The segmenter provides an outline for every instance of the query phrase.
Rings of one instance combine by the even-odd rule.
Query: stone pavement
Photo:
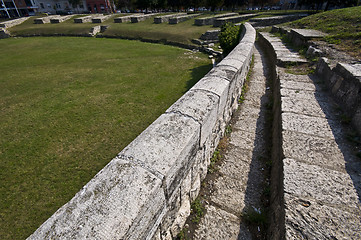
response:
[[[342,114],[338,106],[334,104],[328,92],[325,83],[313,75],[297,75],[291,74],[293,68],[276,67],[278,80],[275,85],[274,99],[277,104],[274,107],[274,126],[276,126],[273,137],[273,158],[271,206],[272,207],[270,232],[269,239],[361,239],[361,161],[355,155],[356,146],[346,139],[352,129],[350,125],[341,124]],[[280,56],[276,54],[277,62],[280,63]],[[276,42],[279,41],[269,41],[272,46]]]
[[[261,209],[261,204],[260,200],[263,188],[262,184],[263,180],[264,163],[261,159],[266,157],[266,144],[264,138],[266,119],[265,115],[268,98],[266,95],[269,90],[266,90],[266,82],[267,66],[264,65],[264,59],[262,59],[258,47],[254,55],[254,66],[249,85],[249,89],[245,96],[245,100],[233,118],[232,131],[229,144],[226,152],[224,156],[224,160],[219,167],[218,178],[211,180],[211,192],[210,196],[202,196],[208,203],[206,206],[206,213],[195,231],[194,239],[252,239],[251,234],[241,219],[241,215],[250,209]]]

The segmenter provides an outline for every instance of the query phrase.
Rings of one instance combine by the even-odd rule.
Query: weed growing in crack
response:
[[[192,222],[198,224],[201,219],[204,216],[205,212],[205,208],[203,204],[202,203],[201,199],[198,197],[192,202],[191,207],[191,212],[192,216],[191,220]]]

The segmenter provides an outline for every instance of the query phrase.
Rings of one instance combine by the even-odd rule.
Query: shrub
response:
[[[240,38],[240,26],[237,26],[232,23],[227,23],[221,27],[221,31],[219,35],[219,38],[220,44],[223,50],[223,53],[225,56],[228,55],[239,42]]]

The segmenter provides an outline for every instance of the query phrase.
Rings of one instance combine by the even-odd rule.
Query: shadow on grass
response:
[[[192,69],[192,77],[191,79],[187,81],[186,86],[186,92],[191,88],[202,78],[212,69],[213,65],[210,63],[211,64],[201,66],[196,68]]]

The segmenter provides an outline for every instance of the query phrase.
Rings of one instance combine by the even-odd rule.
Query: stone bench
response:
[[[202,14],[187,14],[189,15],[185,15],[172,18],[169,19],[169,24],[177,24],[184,21],[188,20],[192,18],[194,18],[201,15]]]
[[[235,16],[240,15],[237,13],[227,13],[225,14],[220,14],[204,18],[200,18],[196,19],[195,20],[194,24],[198,26],[209,25],[213,25],[215,19],[220,18]]]
[[[60,23],[65,21],[68,20],[73,17],[72,15],[69,15],[65,16],[61,16],[57,18],[54,18],[49,21],[53,24],[55,24]]]
[[[131,17],[135,17],[139,16],[144,15],[144,13],[140,13],[138,14],[134,14],[120,17],[114,18],[114,23],[120,23],[129,22],[131,21]]]
[[[259,15],[260,14],[248,14],[244,15],[241,15],[229,17],[219,18],[215,19],[213,25],[215,27],[220,27],[226,23],[229,22],[234,23],[238,23],[242,21],[244,21]]]
[[[270,26],[283,23],[297,20],[302,18],[308,16],[308,14],[294,14],[292,15],[286,15],[270,17],[260,18],[254,18],[249,21],[252,26],[257,27],[266,26]]]
[[[7,21],[0,23],[0,28],[9,28],[20,24],[27,20],[30,17],[23,17],[21,18],[15,19]]]
[[[61,16],[59,15],[51,15],[53,16],[49,16],[40,18],[35,18],[34,20],[34,24],[43,24],[50,23],[51,19],[58,18]]]
[[[172,14],[160,16],[154,18],[154,23],[159,24],[164,22],[168,22],[170,18],[172,18],[180,16],[186,15],[186,13],[178,13],[176,14]]]
[[[113,16],[110,14],[109,15],[105,15],[93,18],[92,19],[92,23],[101,23],[105,21],[111,17]]]
[[[76,18],[74,19],[74,23],[84,23],[91,22],[93,18],[97,18],[103,16],[102,14],[92,14],[94,15],[90,15],[82,17]]]
[[[147,20],[148,19],[158,14],[159,13],[150,13],[152,14],[148,14],[133,16],[130,18],[132,23],[136,23]]]
[[[245,34],[238,46],[203,78],[168,109],[125,148],[84,186],[71,200],[60,208],[27,239],[170,239],[175,238],[182,228],[190,211],[190,204],[197,196],[200,190],[201,184],[207,173],[207,168],[210,163],[210,158],[225,130],[226,125],[238,106],[238,101],[252,58],[256,33],[250,24],[245,24],[244,29]]]

